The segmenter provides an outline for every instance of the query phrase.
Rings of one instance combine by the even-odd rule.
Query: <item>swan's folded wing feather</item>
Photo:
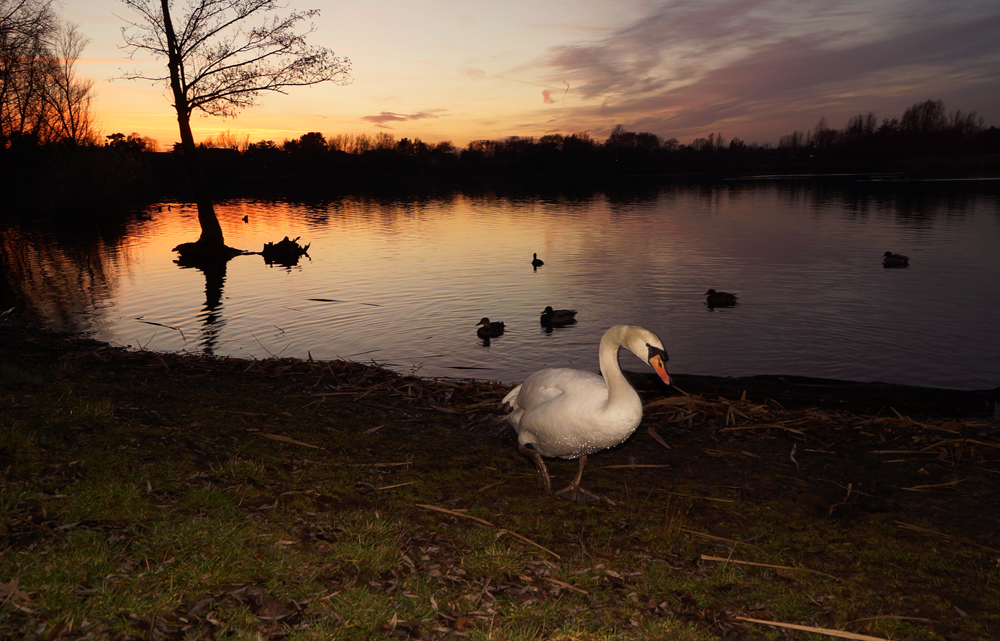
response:
[[[530,376],[522,384],[516,399],[516,405],[527,410],[539,407],[565,394],[596,393],[606,389],[606,383],[600,375],[581,370],[566,368],[550,368],[537,371]]]

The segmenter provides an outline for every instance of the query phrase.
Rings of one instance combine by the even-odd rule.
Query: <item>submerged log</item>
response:
[[[300,257],[304,256],[309,257],[307,252],[311,244],[301,246],[297,243],[299,237],[291,241],[287,236],[283,240],[276,243],[266,243],[260,253],[264,257],[266,264],[279,264],[285,266],[293,266],[297,264]]]

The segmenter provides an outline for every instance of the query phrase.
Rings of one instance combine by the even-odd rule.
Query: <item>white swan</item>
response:
[[[579,468],[574,481],[556,494],[569,500],[587,501],[600,499],[579,486],[588,455],[622,443],[633,433],[640,423],[643,412],[640,397],[624,377],[618,363],[618,350],[623,346],[651,365],[665,383],[671,383],[666,368],[667,355],[659,338],[650,331],[638,326],[616,325],[607,330],[601,340],[599,348],[600,376],[591,372],[567,368],[552,368],[540,370],[532,374],[502,400],[511,410],[506,418],[518,434],[519,451],[532,459],[538,469],[539,481],[548,495],[552,495],[551,481],[542,457],[579,458]]]

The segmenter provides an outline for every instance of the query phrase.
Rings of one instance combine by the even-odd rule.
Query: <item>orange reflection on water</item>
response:
[[[260,256],[235,257],[220,274],[177,268],[173,246],[199,237],[196,212],[191,204],[167,203],[153,207],[111,240],[94,243],[96,258],[83,259],[87,251],[47,257],[44,241],[28,252],[40,270],[25,277],[28,301],[54,322],[95,331],[104,339],[134,347],[264,358],[273,355],[374,360],[401,371],[518,381],[539,367],[569,365],[596,370],[596,345],[607,326],[616,323],[640,324],[660,334],[671,357],[671,372],[734,375],[776,373],[981,388],[1000,376],[1000,365],[984,356],[979,346],[999,341],[1000,284],[987,276],[1000,271],[994,248],[1000,233],[988,199],[971,199],[959,214],[948,203],[930,202],[917,217],[880,198],[860,203],[856,197],[755,185],[706,188],[669,187],[643,197],[503,198],[485,194],[409,199],[351,197],[311,202],[235,200],[216,205],[228,245],[255,251],[286,236],[311,245],[308,256],[292,267],[267,265]],[[544,306],[578,309],[578,324],[547,333],[537,320]],[[737,307],[709,311],[703,301],[708,287],[740,294]],[[507,323],[507,332],[486,345],[476,336],[476,323],[484,316]],[[914,265],[904,272],[881,269],[880,257],[887,248],[910,254]],[[984,303],[971,308],[963,301],[989,291]],[[51,284],[43,275],[66,272],[65,281]],[[25,244],[7,230],[3,246]],[[535,271],[529,262],[536,251],[546,264]],[[983,257],[976,265],[957,259],[970,253]],[[642,368],[625,355],[624,367]]]

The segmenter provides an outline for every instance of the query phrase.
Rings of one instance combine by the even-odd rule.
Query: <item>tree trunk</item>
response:
[[[181,145],[198,210],[198,216],[202,234],[196,243],[185,243],[175,248],[184,258],[186,253],[194,261],[203,261],[215,257],[227,259],[242,252],[225,246],[223,233],[201,173],[190,123],[191,108],[181,85],[182,59],[169,12],[168,0],[161,0],[165,33],[168,45],[168,67],[170,75],[170,82],[181,138]]]

